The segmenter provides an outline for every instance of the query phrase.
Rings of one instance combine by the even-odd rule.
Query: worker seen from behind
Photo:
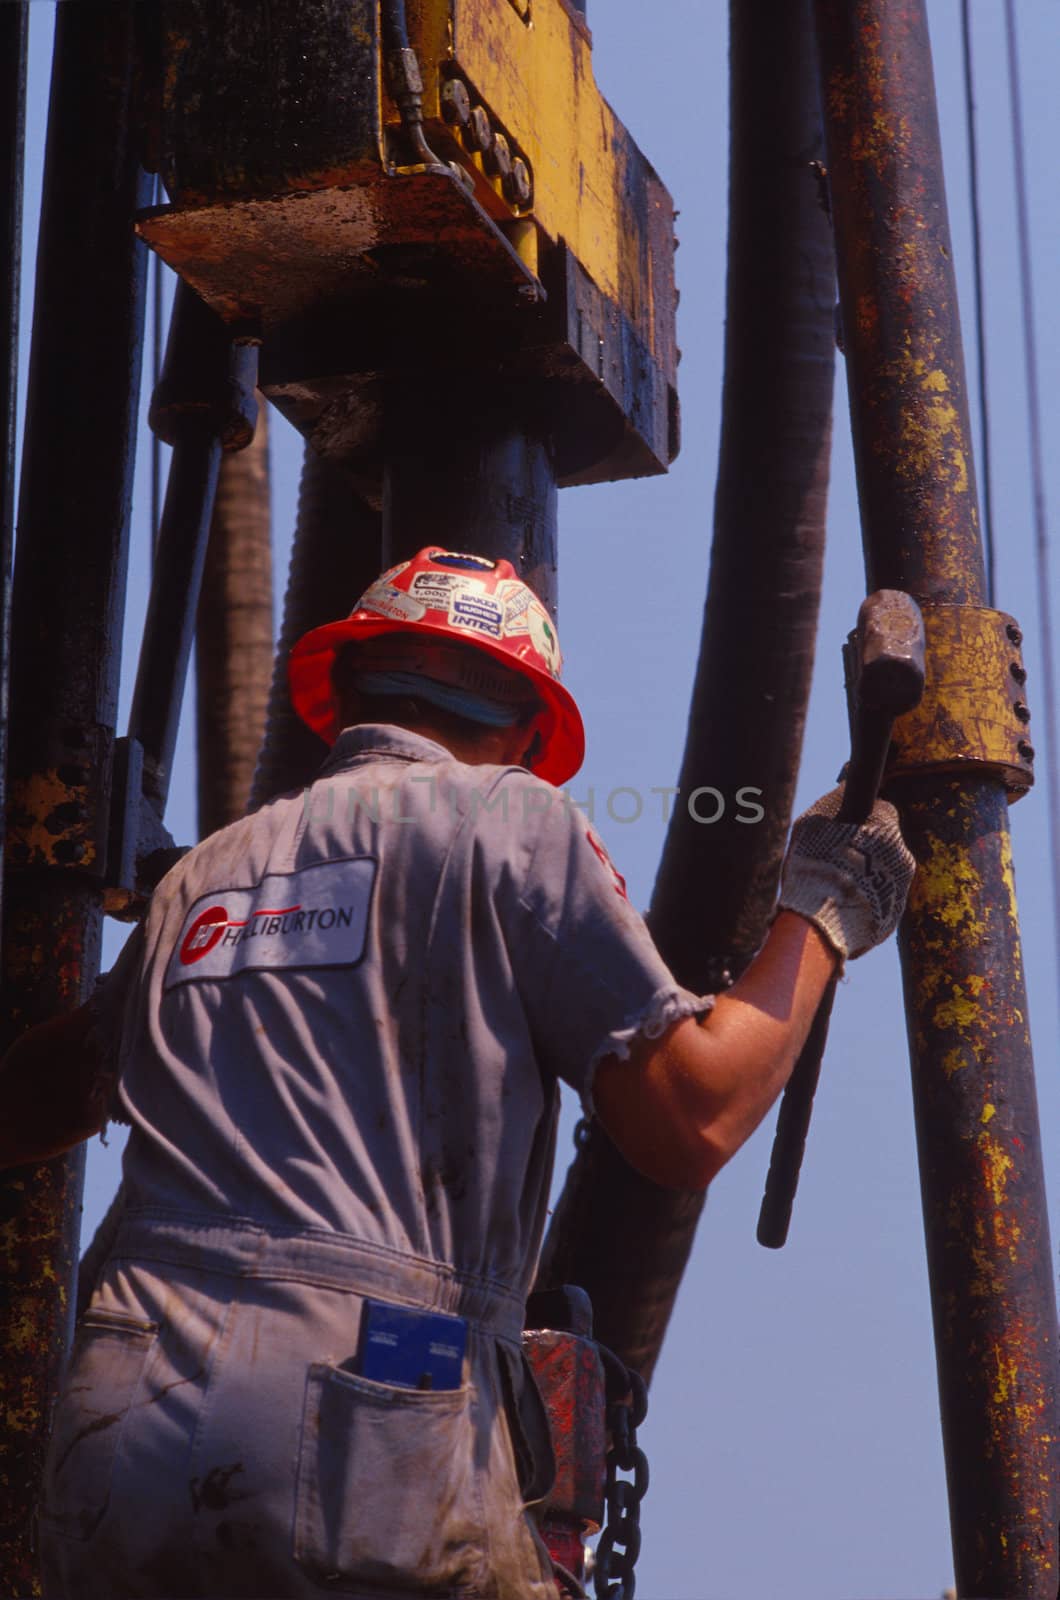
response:
[[[507,562],[428,548],[382,575],[348,617],[303,637],[289,662],[293,705],[334,747],[317,780],[204,840],[166,876],[113,972],[82,1011],[26,1034],[3,1063],[5,1165],[45,1158],[100,1130],[109,1110],[129,1123],[123,1220],[80,1326],[54,1424],[39,1524],[47,1595],[66,1597],[412,1595],[554,1600],[553,1571],[525,1503],[542,1498],[552,1469],[546,1419],[520,1348],[524,1302],[534,1276],[552,1170],[559,1082],[571,1085],[635,1168],[661,1185],[702,1190],[755,1129],[783,1087],[832,973],[895,929],[913,868],[891,807],[880,802],[864,826],[837,825],[831,795],[794,826],[773,927],[755,963],[727,994],[700,998],[675,983],[583,813],[561,791],[583,760],[581,716],[560,680],[560,646],[545,608]]]

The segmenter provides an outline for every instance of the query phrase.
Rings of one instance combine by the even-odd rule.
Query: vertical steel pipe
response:
[[[264,738],[254,777],[250,805],[254,809],[279,793],[311,783],[327,752],[327,746],[294,713],[288,690],[287,659],[293,644],[308,630],[346,615],[383,566],[380,514],[367,504],[346,472],[305,446],[295,536],[293,541],[280,637],[276,649]]]
[[[514,414],[511,394],[467,397],[427,416],[415,408],[401,410],[402,424],[388,450],[384,476],[384,557],[387,564],[406,558],[433,540],[445,547],[509,560],[555,616],[557,597],[557,493],[554,451],[545,431],[535,431]]]
[[[14,542],[15,468],[23,188],[29,13],[28,0],[15,0],[0,8],[0,317],[2,321],[0,357],[0,849],[3,842],[4,814],[6,806],[9,701],[11,580]]]
[[[164,365],[148,416],[155,433],[173,447],[155,554],[151,587],[130,713],[129,734],[144,749],[144,791],[162,815],[167,797],[223,450],[240,451],[252,442],[257,416],[256,398],[257,347],[233,341],[229,330],[183,281],[176,290]]]
[[[121,0],[79,0],[58,5],[13,597],[10,771],[4,910],[2,1040],[5,1044],[26,1026],[74,1007],[86,996],[98,969],[103,861],[125,585],[147,254],[133,234],[132,215],[150,196],[131,143],[135,5]],[[53,1401],[71,1322],[84,1151],[74,1156],[0,1174],[0,1336],[3,1432],[0,1438],[0,1590],[20,1596],[36,1592],[31,1522]]]
[[[708,596],[681,776],[650,911],[652,933],[681,982],[696,990],[714,990],[743,969],[763,939],[773,905],[798,769],[813,660],[824,545],[834,370],[834,272],[831,236],[812,162],[823,156],[810,0],[775,0],[767,7],[731,6],[731,103],[730,210],[723,418]],[[702,1208],[703,1196],[664,1190],[633,1173],[596,1126],[574,1161],[546,1241],[541,1281],[578,1283],[590,1291],[598,1336],[647,1378],[655,1367]],[[726,797],[727,811],[708,827],[695,819],[717,814],[709,794],[689,808],[689,798],[704,784]],[[756,813],[735,803],[738,790],[752,790],[762,818],[752,826],[738,820]]]
[[[255,778],[251,805],[260,805],[273,794],[311,781],[327,750],[322,741],[303,726],[289,704],[286,664],[290,648],[307,629],[345,614],[379,571],[431,544],[509,559],[554,612],[556,596],[556,483],[551,446],[546,440],[521,428],[501,401],[495,411],[466,397],[430,414],[414,396],[392,395],[384,471],[382,519],[363,499],[343,471],[307,447],[281,638],[277,650],[266,737]]]
[[[197,607],[222,453],[219,435],[204,432],[201,438],[183,438],[174,446],[164,499],[142,647],[130,713],[129,733],[142,744],[146,755],[145,786],[162,813],[168,795],[185,681],[193,640]]]
[[[919,866],[900,940],[957,1588],[961,1597],[1049,1597],[1057,1595],[1057,1473],[1056,1316],[1042,1161],[1004,789],[990,774],[959,782],[926,770],[906,781],[902,818]],[[829,170],[868,586],[908,589],[920,602],[982,606],[985,585],[961,344],[924,0],[816,0]]]
[[[264,731],[272,662],[272,577],[267,406],[259,396],[258,421],[253,441],[246,449],[226,454],[222,459],[200,595],[196,631],[198,823],[201,838],[246,814],[257,757]]]

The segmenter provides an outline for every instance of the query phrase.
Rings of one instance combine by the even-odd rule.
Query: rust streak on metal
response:
[[[100,847],[106,819],[116,703],[143,315],[145,252],[133,237],[130,221],[148,189],[132,152],[129,115],[132,92],[134,6],[121,0],[85,0],[58,10],[37,275],[37,305],[46,310],[34,320],[13,592],[10,754],[13,833],[7,838],[0,1045],[5,1046],[25,1027],[70,1009],[82,1001],[98,970],[101,917]],[[70,1332],[84,1151],[63,1158],[0,1176],[0,1349],[3,1353],[0,1452],[0,1592],[22,1596],[40,1592],[30,1529],[52,1410]]]
[[[900,938],[957,1587],[959,1594],[1055,1600],[1057,1589],[1057,1330],[1040,1139],[1008,828],[1006,783],[1019,790],[1029,781],[1029,746],[1018,736],[1027,708],[1014,699],[1024,671],[1007,647],[1019,644],[1019,628],[984,611],[985,577],[924,0],[816,0],[845,345],[869,587],[904,588],[922,603],[958,612],[934,639],[935,685],[924,729],[909,735],[895,792],[918,869]]]
[[[237,819],[247,811],[257,754],[263,737],[272,665],[272,578],[267,407],[261,399],[254,440],[245,450],[227,453],[222,460],[199,601],[196,629],[196,691],[199,834],[205,835]]]
[[[883,8],[874,0],[849,5],[819,0],[823,96],[829,128],[829,166],[833,191],[842,190],[842,203],[834,208],[847,358],[863,517],[882,530],[868,557],[868,588],[901,587],[895,576],[901,570],[920,599],[981,605],[985,585],[955,286],[941,165],[930,51],[918,4],[902,2]]]

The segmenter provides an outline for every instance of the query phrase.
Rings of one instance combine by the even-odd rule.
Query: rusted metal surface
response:
[[[263,737],[272,667],[272,575],[267,406],[261,403],[253,441],[246,449],[226,454],[222,459],[199,602],[196,632],[198,823],[201,837],[246,814],[256,761]]]
[[[327,753],[325,742],[307,728],[290,705],[286,662],[292,646],[306,631],[349,613],[362,593],[383,569],[381,517],[358,492],[349,476],[306,446],[300,488],[297,525],[292,549],[281,631],[277,646],[268,706],[265,736],[255,772],[250,805],[253,810],[278,793],[311,783]]]
[[[810,5],[776,2],[764,27],[760,8],[732,7],[730,223],[724,412],[709,591],[680,786],[649,914],[653,934],[682,984],[710,991],[741,971],[762,941],[775,895],[797,773],[813,657],[824,538],[834,361],[831,237],[810,162],[822,154]],[[575,1158],[546,1240],[540,1280],[579,1282],[591,1293],[599,1338],[647,1378],[655,1367],[703,1204],[702,1196],[663,1190],[632,1172],[597,1126]],[[738,823],[735,803],[713,827],[695,824],[687,797],[707,783],[731,799],[745,785],[764,814],[754,827]]]
[[[507,241],[451,172],[444,168],[391,178],[376,171],[353,186],[213,203],[184,210],[153,208],[139,220],[139,232],[226,320],[272,331],[312,312],[326,318],[361,295],[373,296],[390,275],[398,280],[397,287],[415,291],[417,276],[505,298],[518,311],[539,293],[536,281]]]
[[[162,815],[171,781],[180,713],[193,638],[196,612],[222,452],[220,440],[206,436],[180,442],[173,450],[164,501],[138,671],[130,713],[129,736],[137,741],[144,753],[143,774],[145,792]]]
[[[183,282],[177,288],[165,363],[151,404],[150,421],[156,433],[173,446],[129,722],[129,737],[143,749],[144,792],[162,816],[172,774],[172,766],[222,452],[245,448],[253,436],[257,408],[253,392],[257,350],[232,344],[229,332]]]
[[[1011,864],[1005,789],[1000,776],[947,779],[928,770],[905,779],[898,791],[907,837],[919,864],[900,938],[957,1587],[961,1596],[1055,1597],[1057,1590],[1058,1435],[1056,1314],[1032,1058]],[[985,581],[927,25],[922,0],[816,0],[843,324],[869,585],[907,589],[922,603],[979,608],[985,604]],[[964,686],[954,705],[959,714],[977,694],[1008,693],[993,681]],[[978,663],[982,672],[1009,674],[1003,655]]]
[[[25,1026],[77,1006],[94,980],[99,957],[101,862],[93,853],[103,833],[116,705],[147,255],[132,233],[130,219],[149,192],[132,152],[129,127],[134,5],[105,0],[58,6],[37,277],[37,314],[33,330],[14,588],[10,749],[12,796],[41,827],[33,843],[9,837],[4,915],[2,1037],[5,1045]],[[30,1539],[32,1513],[54,1397],[69,1335],[82,1173],[81,1154],[0,1176],[0,1343],[5,1424],[0,1445],[0,1587],[6,1594],[34,1594],[37,1580]]]
[[[1020,647],[1022,634],[1013,616],[982,607],[928,605],[922,609],[932,670],[920,706],[897,721],[888,772],[893,779],[923,770],[975,776],[989,774],[999,777],[1011,799],[1024,795],[1035,781],[1026,678]]]
[[[262,195],[355,182],[366,169],[379,167],[378,106],[381,85],[378,63],[378,0],[182,0],[160,8],[159,65],[155,117],[159,127],[160,165],[168,194],[179,205],[199,203],[225,194]]]
[[[394,396],[393,445],[384,470],[384,566],[408,558],[432,538],[440,538],[446,547],[509,560],[555,617],[557,601],[557,497],[554,448],[547,437],[533,437],[512,417],[504,395],[484,389],[473,396],[463,392],[459,403],[442,411],[426,403],[430,396]]]
[[[929,39],[922,0],[818,0],[817,13],[843,327],[869,587],[906,588],[921,601],[983,605],[986,597],[973,457],[967,425],[967,401]]]
[[[1056,1591],[1057,1463],[1055,1305],[1039,1128],[1005,797],[997,782],[954,782],[919,779],[902,808],[904,832],[919,862],[901,942],[913,1076],[914,1102],[958,1593],[969,1596],[1054,1596]]]
[[[518,215],[495,152],[497,134],[533,174],[534,219],[546,242],[565,241],[586,272],[630,322],[637,337],[674,377],[672,202],[651,166],[601,94],[594,77],[590,35],[582,20],[561,0],[535,0],[533,19],[492,0],[413,0],[408,6],[409,41],[417,53],[424,83],[425,134],[433,152],[464,167],[478,204],[499,222]],[[161,171],[177,211],[214,204],[327,191],[333,216],[343,199],[396,164],[399,110],[383,84],[377,0],[185,0],[162,10],[158,121]],[[390,206],[383,183],[365,191],[364,204],[329,241],[314,233],[314,247],[356,253],[358,229],[379,225]],[[444,114],[443,93],[455,76],[487,119],[489,137],[477,142]],[[261,257],[251,262],[255,282],[263,278]],[[222,224],[218,215],[199,230]],[[264,285],[266,297],[282,286]]]
[[[269,397],[318,450],[362,475],[378,471],[387,451],[386,379],[397,369],[428,384],[444,369],[506,384],[521,425],[547,414],[555,440],[559,483],[587,483],[665,471],[679,446],[672,199],[594,84],[589,33],[580,15],[561,0],[540,0],[530,27],[517,11],[489,0],[420,0],[409,7],[410,35],[424,73],[424,132],[439,160],[408,163],[407,132],[382,81],[375,4],[365,0],[250,1],[192,0],[165,10],[160,43],[162,103],[153,119],[172,205],[144,213],[141,234],[228,322],[263,333],[262,385]],[[218,63],[223,63],[225,94],[217,93]]]
[[[603,1522],[607,1449],[605,1375],[595,1341],[572,1332],[548,1329],[525,1332],[522,1345],[548,1412],[556,1469],[555,1482],[537,1513],[541,1531],[551,1555],[579,1579],[583,1576],[586,1537],[598,1532]]]

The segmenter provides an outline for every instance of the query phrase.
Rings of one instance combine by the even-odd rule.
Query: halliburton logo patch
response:
[[[267,875],[255,888],[214,891],[196,901],[189,910],[166,972],[165,989],[190,980],[224,980],[246,970],[273,970],[354,965],[363,957],[376,864],[373,858],[361,857],[318,864],[295,873]]]

